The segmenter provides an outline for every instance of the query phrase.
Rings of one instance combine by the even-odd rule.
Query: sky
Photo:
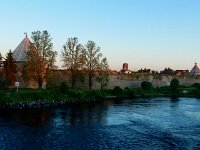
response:
[[[107,58],[111,69],[120,70],[123,63],[128,63],[131,70],[135,71],[142,68],[149,68],[152,70],[162,70],[166,67],[170,67],[173,69],[186,69],[190,70],[194,65],[195,61],[200,64],[200,0],[27,0],[0,0],[0,52],[5,56],[9,49],[14,50],[24,37],[24,32],[27,32],[30,37],[31,32],[39,30],[41,31],[46,30],[50,33],[54,44],[54,50],[58,52],[56,65],[63,66],[60,60],[62,45],[71,37],[78,37],[80,43],[84,45],[90,40],[94,41],[101,49],[101,53]]]

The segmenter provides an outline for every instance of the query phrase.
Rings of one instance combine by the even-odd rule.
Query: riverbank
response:
[[[200,90],[198,86],[183,87],[179,87],[178,91],[171,91],[170,87],[164,86],[166,87],[154,88],[145,89],[139,88],[127,88],[123,89],[119,87],[115,87],[114,89],[100,90],[73,89],[61,90],[57,88],[53,89],[45,89],[47,90],[39,89],[19,89],[19,92],[16,92],[16,89],[1,91],[0,96],[0,109],[32,109],[30,108],[37,109],[51,107],[61,107],[65,106],[69,104],[88,103],[94,103],[105,100],[114,99],[127,99],[125,98],[133,99],[141,97],[196,97],[200,97]]]
[[[39,89],[19,89],[19,93],[14,89],[11,90],[7,90],[0,93],[0,109],[17,109],[36,108],[57,107],[64,106],[68,104],[95,102],[100,101],[101,99],[107,95],[105,91],[89,90],[81,89],[68,89],[65,91],[61,91],[58,89],[45,89],[47,90]]]

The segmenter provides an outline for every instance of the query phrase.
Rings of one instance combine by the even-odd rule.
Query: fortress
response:
[[[128,63],[124,63],[121,70],[117,73],[116,71],[110,71],[110,77],[109,75],[110,80],[109,84],[107,88],[114,88],[115,86],[119,86],[123,88],[128,87],[140,87],[142,81],[147,81],[152,82],[153,86],[158,87],[168,85],[173,77],[179,78],[180,84],[185,85],[189,85],[195,83],[200,83],[199,74],[200,76],[200,70],[196,63],[190,72],[186,70],[178,70],[174,71],[171,69],[166,69],[160,73],[158,73],[154,72],[149,69],[142,69],[136,72],[134,72],[130,70],[129,69]],[[30,44],[30,40],[26,34],[25,37],[22,41],[16,48],[13,52],[13,57],[16,62],[17,66],[17,79],[19,83],[20,81],[20,87],[25,87],[36,88],[38,84],[33,81],[27,81],[23,80],[22,76],[24,65],[26,61],[26,53]],[[55,69],[50,72],[50,77],[55,80],[55,84],[59,85],[63,81],[69,81],[69,77],[66,70],[59,69]],[[94,83],[93,88],[98,89],[100,89],[100,84],[96,81],[94,81]],[[87,87],[87,83],[79,83],[78,85],[81,87]]]

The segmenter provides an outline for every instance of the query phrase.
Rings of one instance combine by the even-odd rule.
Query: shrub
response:
[[[127,87],[123,88],[126,90],[129,90],[129,88]]]
[[[60,89],[61,94],[62,93],[66,93],[67,87],[66,82],[61,82]]]
[[[118,96],[122,96],[123,94],[123,89],[118,86],[115,86],[113,90],[112,91],[113,95]]]
[[[141,88],[145,90],[148,90],[152,88],[152,83],[151,83],[147,81],[143,81],[142,83],[141,81]]]
[[[193,83],[195,84],[191,85],[197,89],[200,89],[200,84],[198,83]]]
[[[130,98],[134,98],[136,95],[136,91],[133,89],[128,89],[128,95]]]
[[[5,80],[1,77],[0,78],[0,90],[5,90],[6,86],[6,84]]]
[[[172,91],[177,92],[179,87],[179,80],[175,78],[173,78],[170,83],[170,87]]]

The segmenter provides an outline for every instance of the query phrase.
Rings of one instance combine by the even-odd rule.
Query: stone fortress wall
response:
[[[146,81],[151,82],[154,87],[169,86],[171,81],[174,78],[171,76],[162,76],[161,79],[154,79],[153,76],[144,77],[140,77],[139,79],[134,78],[132,79],[128,79],[125,77],[114,76],[110,76],[110,81],[108,86],[106,87],[109,89],[111,89],[115,87],[116,86],[120,86],[122,88],[128,87],[130,88],[134,88],[141,87],[141,83],[142,81]],[[199,78],[191,77],[177,77],[180,83],[180,85],[185,85],[187,86],[196,83],[200,83],[200,79]]]

